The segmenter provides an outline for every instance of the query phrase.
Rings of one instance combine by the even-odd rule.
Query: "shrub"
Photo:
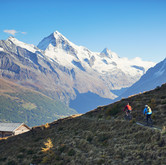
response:
[[[24,158],[24,155],[23,154],[20,154],[16,157],[20,159]]]
[[[61,144],[61,147],[60,145],[59,150],[61,153],[64,152],[65,148],[66,150],[66,145],[65,144]]]
[[[34,142],[38,142],[38,141],[42,140],[42,137],[36,137],[38,138],[34,139]]]
[[[166,104],[166,100],[162,101],[161,100],[161,104]]]
[[[59,127],[58,130],[58,131],[62,131],[63,129],[63,127]]]
[[[130,119],[130,123],[133,123],[131,124],[136,123],[136,119],[134,117],[131,121]]]
[[[98,117],[98,119],[101,119],[103,116],[100,114]]]
[[[166,134],[166,126],[163,126],[161,133],[164,134]]]
[[[57,154],[55,158],[57,161],[61,160],[61,157],[58,155]]]
[[[166,97],[166,96],[161,96],[161,99],[165,99]]]
[[[154,89],[156,90],[160,90],[160,86],[158,86]]]
[[[7,158],[5,156],[4,158],[0,158],[0,163],[1,161],[4,162]]]
[[[24,148],[20,148],[19,152],[20,151],[21,152],[25,152],[27,150]]]
[[[8,165],[17,165],[17,164],[14,160],[10,160],[7,164]]]
[[[98,141],[104,143],[102,142],[106,143],[109,138],[109,135],[106,133],[100,133],[98,136]]]
[[[101,165],[104,164],[105,160],[104,159],[100,159],[97,161],[97,165]]]
[[[31,155],[35,152],[34,151],[30,149],[30,150],[27,151],[28,156],[29,155]]]
[[[45,125],[45,128],[49,128],[50,126],[47,122]]]
[[[152,113],[151,118],[154,120],[156,117],[154,113]]]
[[[70,149],[68,153],[68,156],[74,156],[76,152],[75,151],[74,149]]]
[[[113,116],[117,115],[120,111],[121,113],[121,108],[119,104],[114,104],[113,107],[107,107],[106,111],[106,115]]]
[[[90,136],[88,136],[87,139],[87,141],[91,143],[91,141],[94,139]]]
[[[156,100],[153,98],[152,98],[149,104],[149,105],[152,109],[153,110],[156,106]]]
[[[45,152],[50,151],[50,150],[53,146],[52,141],[49,137],[47,140],[47,142],[44,142],[45,148],[42,148],[42,152]]]
[[[51,153],[49,154],[44,157],[43,158],[41,162],[42,163],[47,164],[51,164],[51,163],[53,160],[55,156],[54,153]]]

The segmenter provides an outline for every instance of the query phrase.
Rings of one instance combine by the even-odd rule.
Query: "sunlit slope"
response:
[[[20,86],[16,84],[6,80],[2,79],[0,79],[0,121],[3,122],[23,122],[31,126],[44,124],[44,123],[53,121],[53,120],[73,114],[74,114],[78,113],[76,111],[69,108],[66,105],[59,101],[54,100],[51,98],[40,93]]]

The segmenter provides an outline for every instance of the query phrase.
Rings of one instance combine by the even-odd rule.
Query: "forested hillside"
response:
[[[69,108],[64,104],[58,100],[54,100],[51,98],[39,92],[34,91],[20,86],[16,84],[6,80],[2,79],[0,79],[0,121],[3,122],[23,122],[30,126],[40,125],[57,119],[77,113],[75,110]]]

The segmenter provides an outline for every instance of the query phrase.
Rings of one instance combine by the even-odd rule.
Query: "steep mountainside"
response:
[[[39,92],[32,90],[26,88],[14,83],[0,78],[0,122],[14,122],[18,123],[18,122],[22,123],[23,122],[27,124],[29,126],[40,125],[54,120],[57,119],[77,113],[76,111],[69,108],[64,104],[58,100],[54,100],[51,98]]]
[[[33,45],[26,44],[12,37],[9,38],[5,41],[0,41],[0,53],[1,61],[0,63],[1,75],[15,81],[20,84],[26,86],[31,87],[36,90],[40,91],[50,96],[59,98],[69,104],[69,100],[76,98],[75,88],[79,93],[84,93],[91,92],[100,96],[100,97],[112,99],[117,96],[111,92],[114,90],[119,90],[122,88],[129,87],[141,77],[146,71],[150,67],[154,66],[154,63],[150,62],[146,62],[142,61],[138,58],[131,60],[126,59],[128,58],[119,58],[116,53],[112,52],[106,48],[100,53],[91,52],[91,51],[84,47],[75,45],[66,38],[63,35],[56,31],[49,36],[44,39],[39,43],[38,48]]]
[[[100,53],[93,52],[82,46],[78,46],[69,41],[68,39],[58,32],[56,31],[49,36],[45,38],[39,43],[38,48],[44,51],[45,55],[64,67],[66,67],[74,71],[74,78],[75,78],[73,87],[81,93],[85,93],[89,91],[97,94],[103,97],[108,98],[114,98],[108,93],[103,93],[103,89],[114,90],[119,89],[123,87],[128,87],[140,78],[150,67],[154,66],[154,63],[150,62],[145,62],[138,58],[131,60],[126,59],[128,58],[121,58],[115,53],[111,51],[106,48]],[[97,84],[101,84],[104,88],[96,91],[95,92],[92,86],[96,86]],[[95,84],[92,84],[94,80],[96,82],[99,82]],[[90,85],[88,85],[82,85],[86,83]]]
[[[129,96],[134,94],[138,94],[138,93],[146,91],[151,90],[157,87],[157,86],[161,86],[164,83],[166,83],[166,59],[164,59],[164,60],[157,64],[153,67],[148,70],[140,79],[139,81],[138,81],[125,91],[120,97],[120,98]]]
[[[74,94],[74,89],[73,91],[70,87],[69,89],[71,82],[70,83],[70,78],[65,75],[67,75],[71,74],[69,73],[65,73],[69,71],[67,70],[63,70],[56,62],[52,62],[46,57],[42,54],[41,50],[34,46],[23,43],[14,38],[10,37],[8,40],[4,41],[0,41],[0,48],[1,46],[0,56],[1,60],[0,61],[0,66],[2,78],[8,78],[9,80],[24,86],[34,89],[43,93],[53,98],[59,98],[62,100],[66,100],[66,96],[72,98]],[[68,84],[67,82],[66,84],[67,80],[68,78]]]
[[[166,126],[166,83],[152,91],[137,95],[106,106],[100,107],[81,116],[75,117],[69,117],[65,119],[61,119],[49,124],[38,127],[34,127],[30,132],[3,140],[0,141],[0,163],[2,164],[54,164],[52,165],[60,164],[64,164],[68,165],[73,164],[81,165],[84,164],[88,165],[95,164],[103,165],[110,164],[114,165],[129,164],[142,165],[161,164],[165,164],[166,160],[166,128],[162,126]],[[145,104],[149,104],[153,111],[152,119],[153,118],[155,128],[151,127],[143,126],[138,125],[136,122],[143,122],[144,117],[142,113]],[[133,120],[129,121],[124,120],[124,115],[123,108],[129,101],[133,109]]]

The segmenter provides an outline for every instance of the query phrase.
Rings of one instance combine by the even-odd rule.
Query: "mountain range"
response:
[[[120,58],[117,54],[106,48],[100,53],[93,52],[82,46],[78,46],[74,44],[67,39],[63,35],[56,31],[49,36],[45,38],[38,44],[38,48],[44,51],[45,55],[55,61],[62,66],[66,67],[71,70],[74,70],[74,83],[73,88],[77,89],[81,93],[85,93],[88,91],[95,93],[102,97],[109,98],[111,99],[116,97],[112,90],[117,90],[123,88],[128,87],[139,79],[150,67],[154,66],[154,63],[150,62],[145,62],[138,58],[131,60],[126,59],[128,58]],[[102,89],[98,90],[99,89],[93,89],[92,85],[93,86],[100,88],[100,85],[102,85]],[[95,79],[97,83],[94,85],[93,82]],[[84,80],[87,76],[86,82]],[[87,85],[81,85],[85,83]],[[90,88],[89,87],[90,83],[91,84]]]
[[[0,121],[5,122],[22,122],[31,123],[32,129],[28,132],[17,136],[13,136],[5,139],[0,139],[0,164],[79,164],[133,164],[137,165],[158,164],[165,164],[166,160],[166,115],[165,111],[166,105],[166,83],[166,63],[166,59],[157,64],[143,61],[139,58],[129,60],[126,58],[121,58],[115,53],[105,48],[101,53],[93,52],[82,46],[77,46],[71,42],[57,31],[45,38],[36,46],[24,43],[12,37],[0,41]],[[145,125],[143,110],[147,103],[152,109],[153,128]],[[133,108],[132,113],[133,119],[130,121],[125,120],[123,110],[128,101]],[[70,116],[69,115],[78,113],[86,112],[87,113]],[[76,111],[68,107],[68,105],[75,107]],[[57,120],[55,119],[67,116],[69,117]],[[110,105],[109,101],[115,102]],[[104,106],[99,104],[108,104]],[[33,126],[41,124],[41,126]],[[114,100],[119,98],[119,101]]]
[[[10,37],[6,40],[0,40],[0,56],[1,60],[0,65],[1,72],[0,73],[2,78],[6,78],[18,84],[38,91],[54,99],[58,99],[75,109],[74,105],[78,105],[77,102],[78,98],[85,98],[84,95],[92,99],[90,100],[95,103],[95,98],[99,96],[98,102],[94,104],[94,108],[98,105],[106,103],[100,100],[106,99],[107,103],[108,102],[114,99],[120,95],[124,89],[129,87],[139,79],[151,67],[156,63],[143,61],[139,58],[129,60],[126,58],[120,58],[117,54],[106,48],[100,53],[90,51],[90,50],[82,46],[78,46],[74,44],[57,31],[55,31],[39,43],[37,47],[33,45],[27,44],[20,41],[13,37]],[[90,103],[86,102],[87,108],[84,112],[90,110]],[[83,105],[85,102],[83,99],[82,101]],[[81,108],[81,104],[77,110]]]
[[[0,41],[1,62],[2,76],[15,80],[18,83],[34,88],[43,92],[42,89],[46,89],[47,90],[46,94],[51,95],[59,98],[67,103],[71,100],[76,99],[76,94],[75,90],[77,90],[80,94],[90,92],[94,93],[100,96],[100,97],[114,99],[118,95],[114,94],[114,90],[119,90],[130,86],[134,83],[151,67],[155,65],[155,63],[142,61],[139,57],[132,60],[128,60],[127,58],[120,58],[117,54],[106,48],[100,53],[93,52],[82,46],[78,46],[69,41],[69,40],[57,31],[45,38],[39,43],[37,47],[33,45],[27,44],[17,40],[16,38],[10,37],[5,41]]]
[[[157,87],[161,86],[162,84],[166,83],[166,59],[164,59],[164,60],[160,62],[153,67],[148,70],[140,79],[125,91],[118,99],[121,99],[123,97],[127,97],[131,95],[138,94],[141,92],[144,92],[149,90],[154,89]]]

